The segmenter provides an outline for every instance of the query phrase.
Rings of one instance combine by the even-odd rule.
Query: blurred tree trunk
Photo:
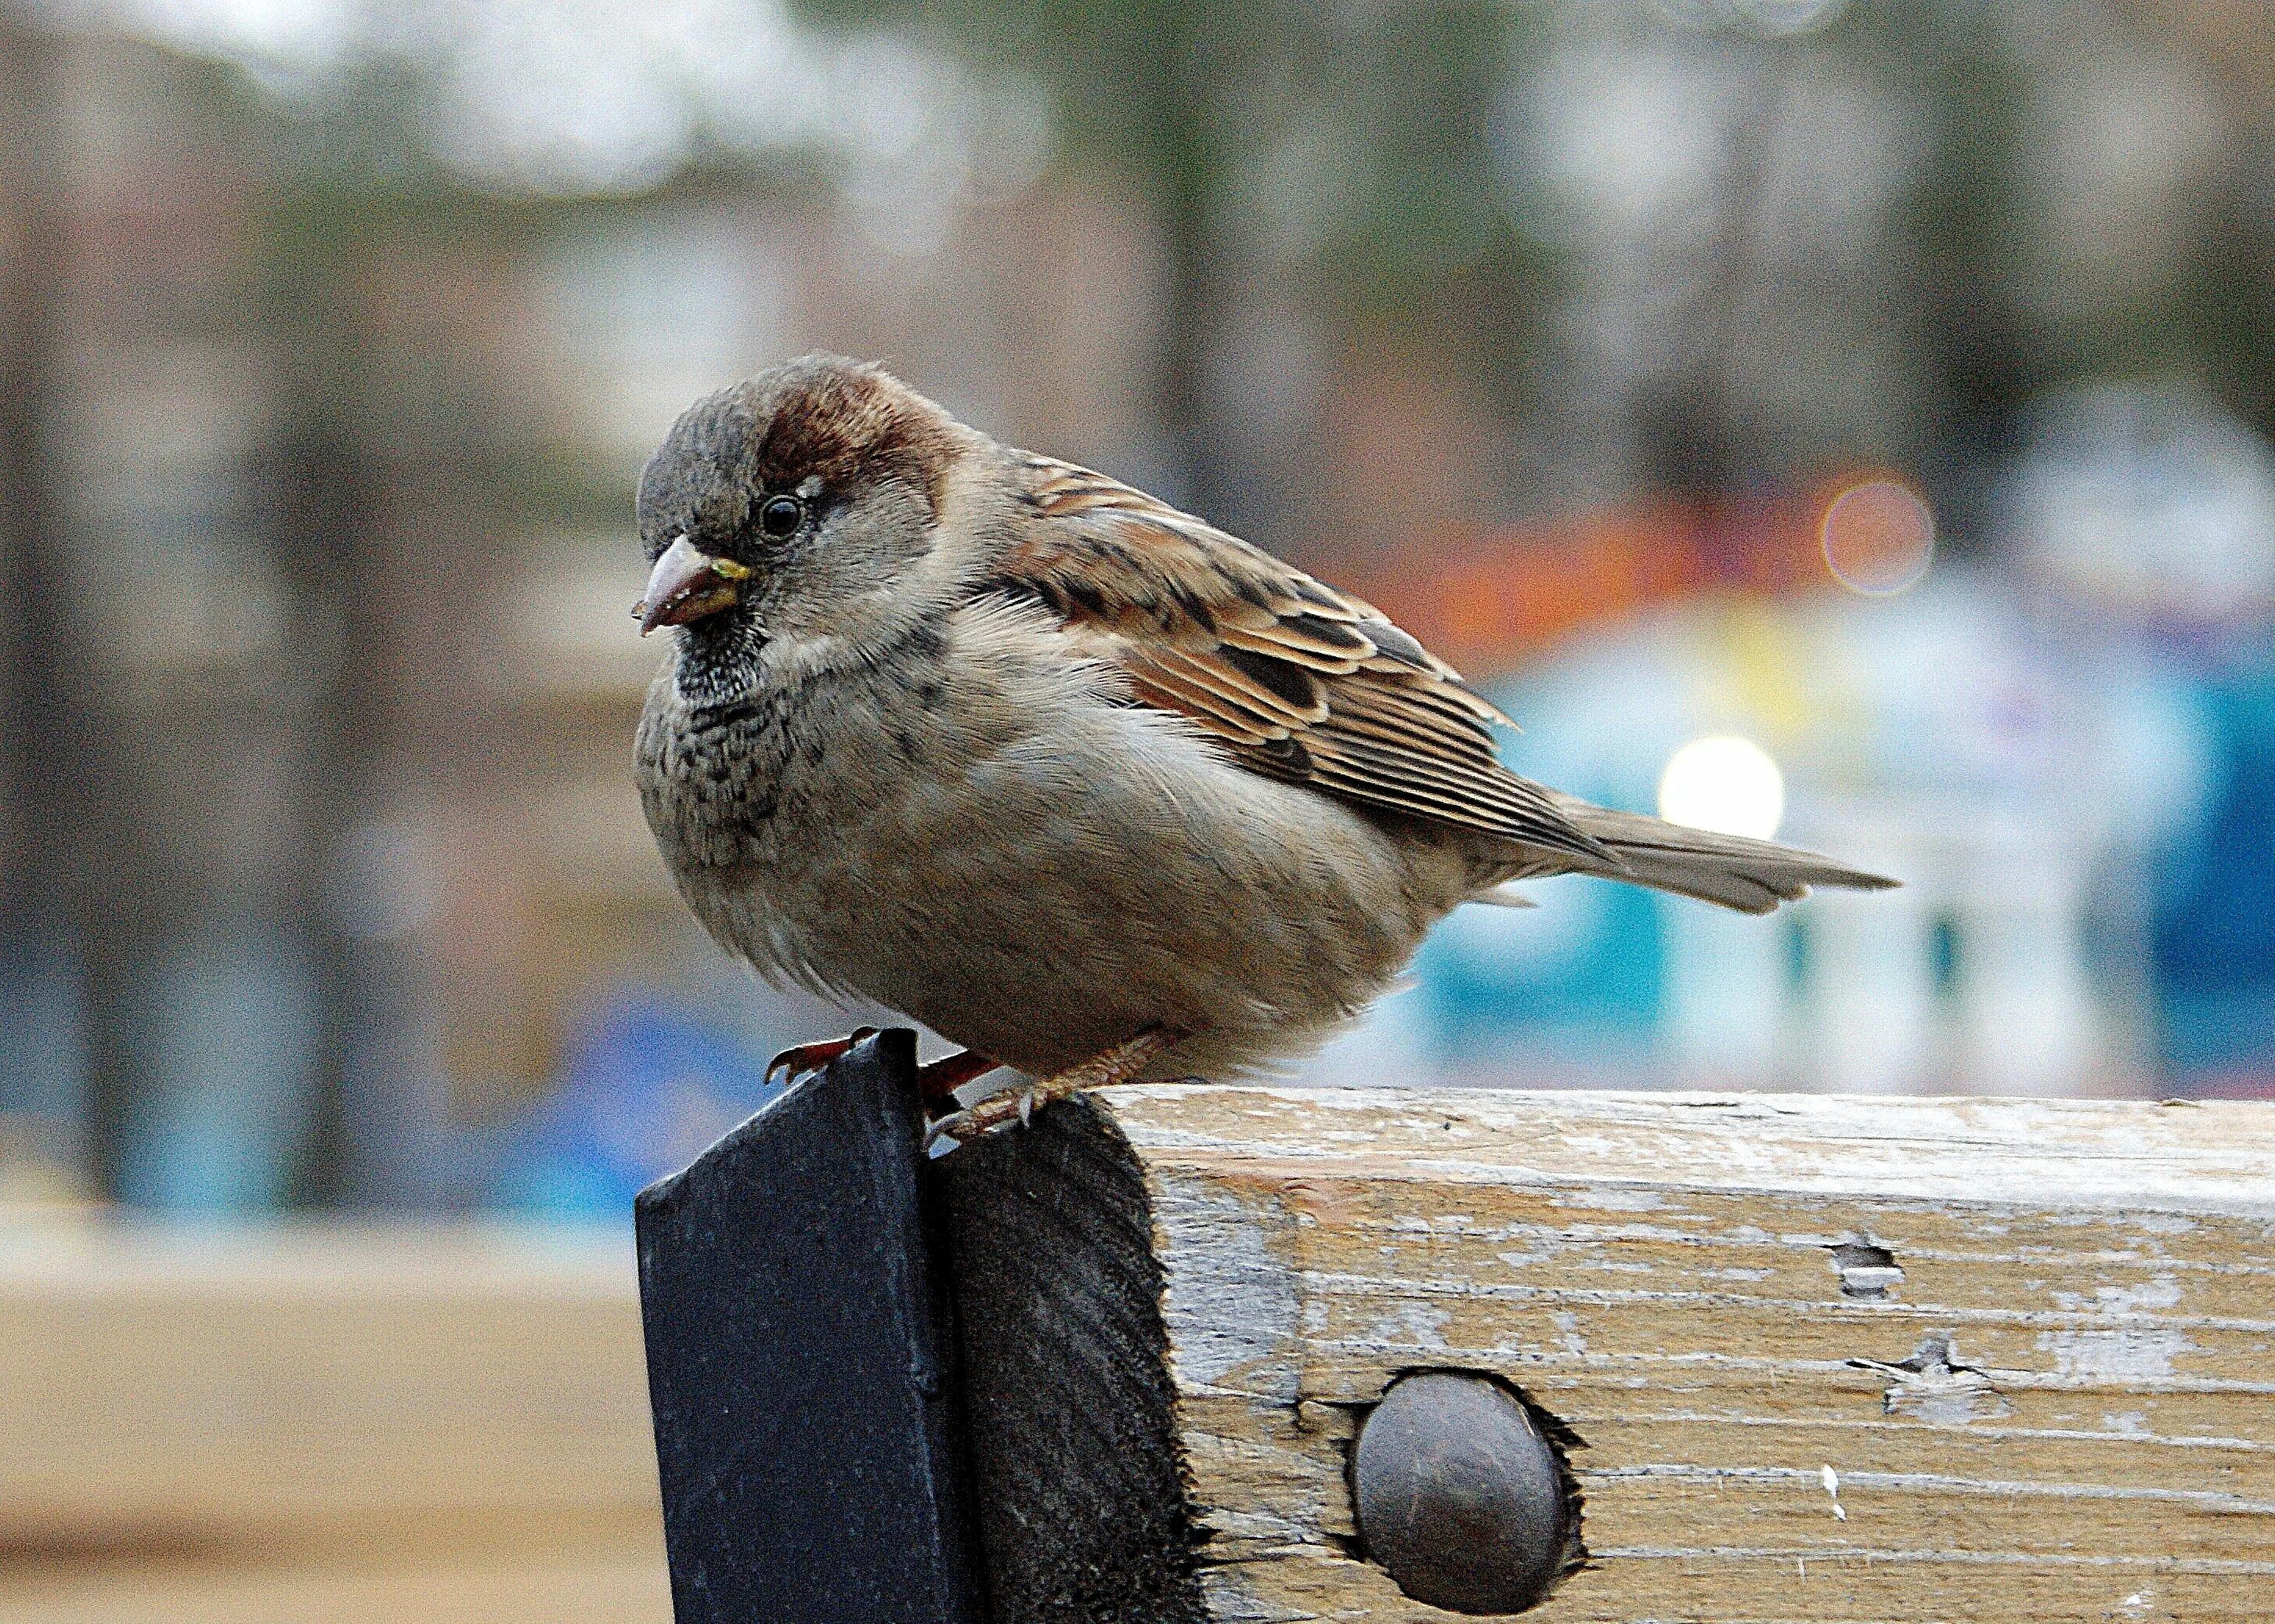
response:
[[[0,7],[0,613],[1,752],[4,750],[5,870],[0,890],[0,941],[17,960],[18,979],[49,969],[76,975],[84,1016],[86,1140],[81,1148],[99,1190],[114,1190],[125,1105],[125,1048],[104,992],[118,981],[117,956],[101,921],[100,810],[98,716],[78,627],[61,449],[57,442],[59,359],[68,253],[63,193],[60,45],[13,9]]]
[[[374,622],[373,508],[378,498],[369,461],[329,382],[340,369],[321,365],[288,389],[275,450],[268,541],[295,600],[294,628],[304,668],[316,676],[299,787],[298,859],[286,882],[313,959],[319,1002],[320,1041],[304,1159],[293,1182],[297,1201],[330,1207],[355,1195],[349,1089],[364,1004],[360,957],[344,926],[354,904],[345,891],[363,881],[349,852],[374,793],[372,757],[386,722],[381,696],[385,651]],[[321,325],[286,321],[276,328],[296,360],[329,355],[342,342]]]
[[[388,796],[382,764],[393,730],[388,686],[396,653],[385,617],[397,596],[389,591],[384,512],[389,482],[373,444],[366,291],[374,245],[383,236],[382,214],[367,196],[285,188],[261,257],[276,272],[266,295],[266,327],[282,365],[282,397],[262,480],[268,549],[292,596],[295,665],[311,682],[298,796],[297,862],[285,881],[315,973],[321,1034],[306,1143],[291,1190],[296,1202],[329,1207],[381,1197],[372,1148],[359,1131],[358,1095],[395,1088],[395,1079],[371,1076],[374,1055],[384,1067],[401,953],[358,928],[379,878],[363,850]]]
[[[49,406],[61,267],[51,199],[52,46],[8,10],[0,10],[0,546],[5,547],[5,610],[0,616],[0,650],[4,650],[6,711],[0,744],[5,751],[6,841],[5,900],[11,934],[46,910],[49,898],[33,876],[60,872],[50,865],[57,820],[33,804],[33,785],[52,774],[64,754],[57,666],[40,656],[34,628],[54,609],[57,562],[52,555],[57,518],[48,444]]]

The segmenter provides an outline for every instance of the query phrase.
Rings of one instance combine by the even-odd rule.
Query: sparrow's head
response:
[[[773,634],[867,642],[901,617],[903,580],[931,552],[945,483],[971,433],[882,370],[837,357],[813,356],[790,362],[699,402],[680,418],[642,474],[636,513],[652,570],[646,597],[635,609],[644,633],[667,624],[688,628],[683,655],[712,663],[755,651]]]

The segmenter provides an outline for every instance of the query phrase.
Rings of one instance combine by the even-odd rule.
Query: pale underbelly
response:
[[[699,908],[729,944],[772,944],[770,956],[908,1014],[955,1042],[1038,1075],[1065,1068],[1153,1025],[1195,1034],[1153,1069],[1158,1075],[1220,1072],[1304,1048],[1372,998],[1402,967],[1425,930],[1466,893],[1466,873],[1452,851],[1410,846],[1339,803],[1236,769],[1198,744],[1162,741],[1154,729],[1138,739],[1147,754],[1113,771],[1072,770],[1050,761],[992,762],[820,819],[782,823],[776,852]]]

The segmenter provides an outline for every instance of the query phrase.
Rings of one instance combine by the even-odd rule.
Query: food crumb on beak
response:
[[[632,610],[644,636],[661,626],[689,623],[733,606],[740,601],[739,583],[752,576],[751,567],[731,559],[707,555],[682,534],[657,558],[647,584],[646,593]]]

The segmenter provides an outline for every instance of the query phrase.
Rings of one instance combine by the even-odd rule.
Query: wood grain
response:
[[[1206,1624],[1191,1510],[1185,1499],[1161,1311],[1162,1285],[1142,1177],[1126,1146],[1080,1098],[1044,1114],[1030,1132],[986,1138],[937,1163],[956,1308],[966,1430],[992,1624]]]
[[[1163,1319],[1212,1615],[1220,1620],[1444,1620],[1357,1556],[1344,1459],[1364,1411],[1400,1371],[1447,1365],[1500,1372],[1576,1431],[1591,1563],[1527,1617],[1547,1620],[2246,1620],[2275,1613],[2275,1110],[2247,1105],[1319,1091],[1151,1085],[1108,1091],[1100,1103],[1141,1167],[1165,1279]],[[1833,1247],[1858,1241],[1886,1248],[1901,1274],[1882,1297],[1848,1295]]]

